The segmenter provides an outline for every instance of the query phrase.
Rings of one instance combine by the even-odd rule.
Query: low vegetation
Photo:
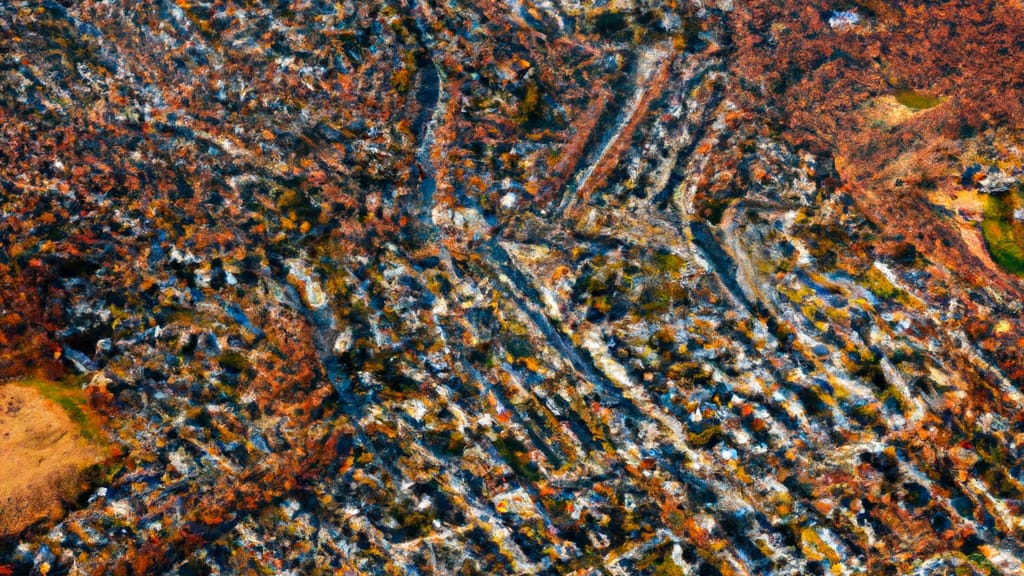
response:
[[[990,195],[986,201],[982,229],[985,240],[994,261],[1006,270],[1019,275],[1024,275],[1024,222],[1014,219],[1014,212],[1024,206],[1024,200],[1019,189],[1016,192],[1002,195]]]

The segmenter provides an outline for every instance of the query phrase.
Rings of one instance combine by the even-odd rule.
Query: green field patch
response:
[[[942,98],[925,94],[909,89],[899,89],[894,92],[894,96],[899,103],[909,108],[917,110],[923,110],[935,107],[942,102]]]
[[[985,202],[982,225],[982,232],[989,252],[995,262],[1004,269],[1015,274],[1024,276],[1024,221],[1014,220],[1014,212],[1024,207],[1024,200],[1018,187],[1016,191],[1000,195],[989,195]]]

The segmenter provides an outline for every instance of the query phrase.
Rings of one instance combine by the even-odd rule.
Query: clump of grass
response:
[[[861,278],[861,284],[879,298],[888,300],[897,299],[905,294],[898,288],[891,283],[882,272],[873,267],[867,270]]]
[[[687,264],[686,260],[679,256],[670,252],[659,252],[654,255],[654,260],[659,272],[665,274],[675,273],[686,268]]]
[[[897,89],[894,94],[897,101],[904,106],[917,110],[922,110],[932,108],[938,105],[942,102],[942,98],[925,94],[909,89]]]
[[[687,433],[687,439],[690,444],[701,447],[711,447],[715,445],[724,438],[724,433],[720,426],[710,426],[703,430],[698,432],[691,431]]]
[[[975,565],[986,570],[990,576],[994,576],[1002,574],[989,559],[980,552],[973,552],[966,557]]]

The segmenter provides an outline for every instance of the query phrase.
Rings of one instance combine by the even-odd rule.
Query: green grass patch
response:
[[[991,561],[980,552],[973,552],[966,557],[975,565],[987,571],[990,576],[999,576],[1002,574]]]
[[[988,249],[994,261],[1002,268],[1017,275],[1024,276],[1024,222],[1015,220],[1013,216],[1014,211],[1024,207],[1024,202],[1019,189],[1013,192],[1001,195],[990,195],[986,200],[983,217],[982,231]]]
[[[894,94],[897,101],[902,105],[915,110],[922,110],[932,108],[938,105],[942,102],[942,98],[925,94],[909,89],[897,89]]]
[[[674,273],[679,272],[687,267],[687,261],[683,258],[671,252],[659,252],[654,255],[654,260],[658,271],[663,274]]]
[[[877,268],[871,267],[860,277],[860,283],[877,297],[884,300],[896,300],[905,295],[905,293],[890,282],[886,276]]]

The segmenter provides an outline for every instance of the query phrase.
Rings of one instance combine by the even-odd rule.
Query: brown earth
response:
[[[31,526],[56,520],[63,515],[66,503],[74,501],[83,491],[83,472],[102,460],[102,451],[96,444],[84,438],[80,431],[60,406],[47,399],[34,388],[8,384],[0,386],[0,453],[2,460],[0,471],[0,538],[15,536]]]

